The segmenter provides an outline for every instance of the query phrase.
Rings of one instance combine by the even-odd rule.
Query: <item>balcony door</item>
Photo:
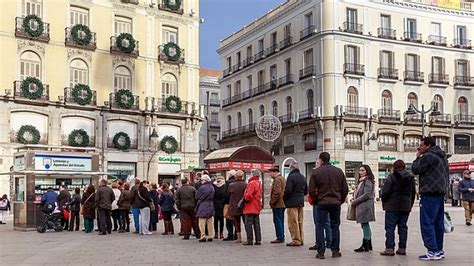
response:
[[[460,44],[465,45],[465,43],[464,43],[467,37],[467,31],[466,26],[456,26],[456,36],[458,40],[459,38]]]
[[[265,78],[264,77],[264,70],[262,70],[258,72],[257,78],[258,86],[262,86],[264,83]]]
[[[31,15],[35,15],[41,18],[42,16],[42,0],[24,0],[23,3],[23,16]]]
[[[275,82],[276,82],[277,76],[277,65],[275,64],[276,65],[272,65],[270,68],[270,79],[272,83]]]
[[[384,111],[384,113],[389,112],[391,109],[392,111],[392,96],[390,92],[386,90],[382,92],[382,108]]]
[[[289,58],[285,60],[285,76],[288,77],[291,75],[291,58]]]
[[[468,61],[466,60],[456,60],[456,75],[464,78],[461,79],[468,79],[466,78],[470,75],[468,67]]]
[[[304,28],[306,29],[311,27],[312,25],[313,27],[313,14],[311,13],[309,13],[305,15],[304,20]]]
[[[355,110],[358,106],[358,94],[357,89],[353,87],[349,87],[348,91],[347,92],[347,104],[350,108]]]
[[[438,57],[432,57],[432,73],[434,74],[435,78],[440,78],[440,75],[443,74],[444,74],[444,58]]]
[[[417,55],[411,54],[407,54],[406,57],[406,70],[411,72],[418,72],[419,70],[419,56]],[[413,73],[411,74],[414,75]]]
[[[458,111],[461,116],[465,116],[468,115],[468,103],[466,98],[464,97],[460,97],[458,100]]]
[[[391,19],[390,15],[381,15],[381,19],[380,24],[381,22],[381,27],[384,31],[383,33],[385,34],[389,32],[387,30],[391,29]]]
[[[357,24],[358,20],[357,11],[356,9],[352,9],[348,8],[346,11],[346,16],[349,28],[350,29],[355,29],[355,25]]]
[[[416,37],[417,30],[417,26],[416,19],[407,19],[406,22],[407,23],[406,28],[406,32],[408,33],[408,37],[411,38],[415,39]]]
[[[313,50],[311,49],[304,51],[304,68],[305,68],[309,67],[313,65]]]
[[[284,26],[284,39],[286,40],[291,37],[291,23]]]
[[[384,70],[383,74],[388,74],[388,69],[393,69],[394,67],[393,52],[389,51],[381,51],[380,63],[380,67]]]

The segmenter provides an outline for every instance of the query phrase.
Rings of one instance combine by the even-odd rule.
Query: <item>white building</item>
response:
[[[442,114],[435,116],[426,116],[425,133],[435,137],[439,145],[449,153],[454,153],[450,161],[469,163],[473,153],[474,113],[473,104],[474,74],[469,71],[474,57],[471,41],[474,37],[474,3],[456,3],[449,6],[442,0],[437,7],[427,0],[409,1],[383,0],[357,1],[289,0],[222,40],[218,50],[224,75],[220,81],[222,94],[222,134],[221,147],[230,147],[245,144],[258,144],[272,150],[279,164],[288,156],[298,159],[303,174],[309,177],[318,154],[326,150],[332,155],[332,163],[344,170],[350,182],[356,177],[359,165],[368,163],[382,182],[395,159],[402,159],[409,163],[413,161],[421,134],[421,115],[410,115],[405,113],[411,103],[420,110],[423,104],[427,110],[432,103]],[[263,114],[272,114],[279,117],[283,125],[281,137],[273,143],[265,143],[257,138],[254,130],[255,124]]]

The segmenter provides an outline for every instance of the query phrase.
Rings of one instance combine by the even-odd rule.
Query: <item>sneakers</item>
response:
[[[471,226],[472,225],[470,221],[467,221],[466,224],[467,226]]]
[[[428,251],[426,254],[419,256],[419,260],[425,261],[436,260],[440,260],[443,258],[440,255],[441,252],[439,252],[433,253],[435,252]],[[444,257],[444,253],[443,251],[443,255]]]
[[[443,259],[445,258],[445,254],[444,251],[440,251],[436,253],[437,255]]]

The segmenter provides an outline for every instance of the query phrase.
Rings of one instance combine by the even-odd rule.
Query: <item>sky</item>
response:
[[[218,55],[216,51],[219,46],[220,40],[241,28],[255,19],[262,16],[271,9],[277,6],[286,0],[200,0],[200,17],[205,20],[200,26],[200,64],[201,68],[221,69]]]

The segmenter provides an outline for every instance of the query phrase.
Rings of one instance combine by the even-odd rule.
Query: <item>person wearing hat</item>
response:
[[[287,209],[288,221],[288,227],[291,235],[292,241],[286,245],[289,246],[296,247],[303,246],[304,240],[304,236],[303,223],[304,219],[303,216],[304,198],[308,193],[308,188],[307,184],[306,179],[300,172],[298,167],[298,163],[296,161],[290,164],[290,172],[287,179],[283,197],[284,203]]]
[[[214,236],[213,217],[215,213],[214,208],[214,199],[215,191],[209,176],[204,174],[201,178],[202,183],[195,195],[196,203],[196,216],[199,220],[199,228],[201,233],[201,237],[198,242],[212,242]],[[207,225],[207,231],[205,230]],[[205,233],[208,232],[208,234]]]
[[[474,210],[474,182],[471,178],[471,173],[468,169],[463,172],[463,179],[459,184],[458,190],[462,195],[462,203],[465,210],[465,222],[467,226],[471,226],[472,214]]]
[[[283,196],[285,189],[285,181],[281,174],[280,174],[278,166],[275,166],[269,169],[269,173],[273,181],[271,189],[270,198],[270,207],[272,208],[273,218],[273,222],[275,227],[276,235],[276,239],[270,242],[270,243],[274,244],[279,243],[285,243],[284,215],[285,209],[285,204],[283,200]]]

